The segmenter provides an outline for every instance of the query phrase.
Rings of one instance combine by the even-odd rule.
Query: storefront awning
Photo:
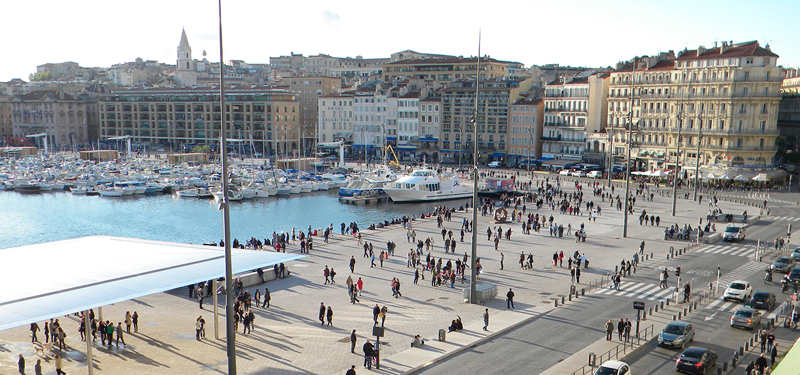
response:
[[[388,141],[394,141],[398,138],[395,136],[387,136],[386,139]]]
[[[397,150],[399,150],[412,151],[417,149],[417,146],[411,145],[401,145],[403,146],[398,146],[394,148]]]
[[[438,140],[438,138],[420,138],[419,141],[422,142],[437,142]]]
[[[495,158],[502,157],[507,153],[498,152],[491,154],[491,156],[489,157]]]

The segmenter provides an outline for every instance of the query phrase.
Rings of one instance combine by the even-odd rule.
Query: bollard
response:
[[[744,347],[744,351],[749,351],[749,343],[747,342],[745,342]]]
[[[672,319],[673,321],[678,320],[676,315],[673,314],[673,318]]]
[[[636,267],[633,267],[633,272],[635,275],[636,271]]]
[[[658,312],[659,307],[657,304],[655,307],[655,312]]]
[[[681,313],[679,310],[678,315],[678,320],[681,320],[681,316],[682,318]]]
[[[770,326],[773,326],[774,328],[775,322],[775,318],[770,318]]]
[[[651,260],[654,256],[653,254],[655,253],[651,252],[650,256]]]
[[[653,313],[653,307],[650,307],[649,312],[650,315],[654,314]]]
[[[570,302],[571,300],[572,302],[572,294],[570,293],[568,298]]]
[[[754,340],[752,336],[749,341],[750,346],[752,347],[754,343]]]
[[[554,307],[558,307],[558,301],[557,298],[554,302]]]
[[[575,293],[575,298],[577,299],[579,297],[579,293],[577,290]]]
[[[734,369],[737,366],[738,358],[739,357],[734,357],[731,361],[731,365]]]
[[[692,311],[692,304],[690,304],[688,310],[689,313],[693,312]]]
[[[670,305],[670,301],[669,298],[666,302],[666,305],[669,306]]]
[[[667,254],[666,257],[667,260],[669,260],[670,256],[670,254]]]
[[[642,320],[646,320],[647,316],[647,312],[645,311],[643,311],[642,314]]]
[[[696,301],[692,304],[694,304],[694,309],[697,310],[698,306],[698,302]]]
[[[688,315],[687,312],[687,308],[685,308],[684,307],[683,312],[684,317]]]
[[[619,271],[619,266],[615,266],[615,273]]]
[[[740,345],[739,354],[737,355],[744,355],[744,347],[741,347]],[[736,355],[735,357],[737,357]]]
[[[562,295],[561,300],[562,306],[565,302],[565,297],[563,296]]]
[[[585,288],[582,288],[581,291],[581,296],[585,296]]]
[[[723,366],[722,371],[723,371],[727,372],[728,370],[728,362],[723,362]]]
[[[723,372],[722,368],[718,367],[717,368],[717,375],[722,375],[722,370]]]
[[[664,301],[661,301],[660,304],[661,309],[665,308],[664,307]]]

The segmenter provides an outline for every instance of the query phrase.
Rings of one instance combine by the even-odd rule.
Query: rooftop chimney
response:
[[[706,52],[704,46],[699,46],[697,50],[697,57],[699,57]]]
[[[728,43],[724,41],[723,40],[722,45],[720,48],[720,54],[722,54],[726,52],[728,48]]]

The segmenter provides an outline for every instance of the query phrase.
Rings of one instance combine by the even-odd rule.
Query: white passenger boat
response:
[[[106,187],[98,189],[97,191],[101,196],[106,197],[122,197],[124,194],[123,188],[111,186],[112,187]],[[132,195],[132,190],[131,193]]]
[[[398,202],[432,201],[454,199],[468,198],[472,196],[473,191],[471,182],[460,178],[456,175],[445,173],[440,176],[435,170],[429,169],[421,169],[413,171],[410,175],[401,178],[383,188],[393,201]]]
[[[322,181],[326,182],[329,188],[334,188],[345,187],[348,183],[348,179],[344,175],[338,174],[324,174],[319,177],[323,180]]]

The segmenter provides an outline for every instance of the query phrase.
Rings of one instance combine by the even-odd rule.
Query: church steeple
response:
[[[185,32],[185,28],[183,28],[182,31],[181,39],[178,47],[179,51],[181,48],[190,49],[191,49],[190,45],[189,44],[187,36]]]
[[[179,45],[177,49],[177,54],[178,70],[191,70],[192,55],[191,48],[189,44],[185,30],[183,28]]]

